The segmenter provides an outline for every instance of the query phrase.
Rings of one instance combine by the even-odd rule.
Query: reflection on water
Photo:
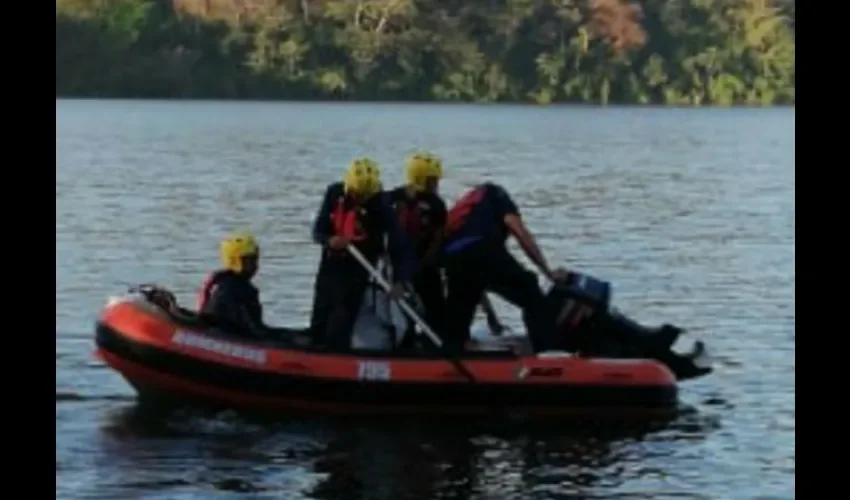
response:
[[[794,498],[795,453],[794,214],[794,110],[595,109],[561,107],[90,101],[57,101],[56,226],[56,498],[199,500],[208,498],[509,499],[713,499]],[[270,324],[305,324],[318,254],[308,235],[324,184],[336,179],[352,156],[367,154],[381,162],[385,185],[402,181],[401,160],[414,148],[430,148],[445,159],[444,196],[452,202],[469,183],[492,179],[509,187],[550,261],[575,267],[613,282],[615,305],[644,323],[677,323],[689,329],[685,339],[702,338],[720,362],[715,374],[683,385],[681,396],[691,408],[669,421],[627,426],[622,422],[572,419],[549,423],[470,421],[367,421],[347,419],[260,421],[236,415],[147,415],[134,406],[131,387],[91,357],[93,317],[109,295],[125,290],[128,283],[157,282],[173,288],[181,302],[191,302],[203,276],[217,265],[216,244],[221,235],[238,227],[255,230],[266,250],[257,280]],[[496,305],[508,326],[519,328],[519,314],[496,299]]]
[[[137,471],[130,477],[113,477],[98,486],[104,494],[123,495],[164,488],[171,490],[249,492],[275,495],[287,492],[323,499],[371,499],[394,500],[432,498],[574,498],[569,495],[592,495],[598,487],[614,491],[637,474],[644,478],[661,473],[650,466],[635,468],[638,463],[663,454],[665,443],[687,440],[697,442],[719,427],[718,419],[701,416],[690,408],[666,419],[625,422],[590,418],[537,421],[530,431],[527,421],[452,421],[435,428],[434,423],[421,420],[316,419],[271,422],[227,412],[214,414],[151,411],[132,403],[109,412],[101,426],[103,453],[120,462],[110,466]]]

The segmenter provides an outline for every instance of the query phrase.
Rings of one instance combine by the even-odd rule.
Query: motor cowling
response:
[[[588,355],[625,356],[642,356],[651,357],[660,353],[666,353],[682,332],[680,328],[667,324],[653,328],[644,326],[611,308],[612,287],[610,283],[582,273],[572,273],[566,282],[554,285],[547,294],[547,299],[555,317],[556,329],[556,345],[563,349]]]
[[[553,285],[546,295],[547,302],[555,318],[557,335],[556,346],[571,351],[576,351],[584,344],[585,337],[590,334],[593,326],[598,320],[609,315],[612,293],[611,284],[588,274],[578,273],[571,273],[566,282]]]
[[[609,283],[586,274],[572,273],[565,283],[555,284],[546,295],[547,303],[555,317],[556,335],[553,350],[563,350],[589,357],[640,358],[657,360],[665,365],[681,380],[702,376],[712,371],[710,367],[695,363],[705,346],[698,342],[690,353],[680,354],[672,350],[672,346],[683,332],[681,328],[668,324],[657,327],[647,327],[611,308],[612,287]]]

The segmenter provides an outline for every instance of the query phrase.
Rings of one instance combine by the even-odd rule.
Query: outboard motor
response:
[[[553,311],[556,323],[556,328],[558,337],[555,342],[555,347],[573,352],[582,351],[589,347],[591,332],[600,321],[609,315],[611,298],[611,287],[609,283],[584,274],[571,273],[566,282],[553,285],[546,296],[547,305]]]
[[[667,324],[654,328],[644,326],[618,312],[611,307],[612,288],[609,283],[584,274],[572,273],[566,283],[555,284],[547,294],[546,299],[554,314],[557,327],[557,337],[553,347],[591,357],[624,358],[651,358],[665,364],[679,380],[699,377],[711,373],[712,367],[704,365],[705,348],[701,341],[696,343],[691,353],[679,354],[673,351],[672,347],[682,332],[680,328]]]
[[[571,273],[566,283],[554,285],[547,294],[547,300],[554,311],[559,339],[555,340],[558,347],[574,352],[578,351],[586,355],[623,356],[650,356],[669,349],[681,333],[681,329],[666,324],[659,328],[646,328],[611,308],[612,288],[610,283],[586,274]]]

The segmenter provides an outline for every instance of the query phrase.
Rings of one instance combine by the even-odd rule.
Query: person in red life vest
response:
[[[446,344],[456,349],[462,348],[470,338],[469,329],[477,306],[486,290],[495,293],[522,309],[522,316],[532,345],[536,352],[549,348],[555,340],[555,319],[545,304],[545,300],[536,275],[522,266],[507,250],[506,241],[509,235],[514,235],[528,257],[548,279],[554,282],[566,279],[568,272],[562,269],[551,270],[545,258],[521,218],[519,210],[507,191],[499,184],[485,183],[475,187],[462,196],[449,212],[446,227],[446,239],[443,256],[448,288],[446,319]]]
[[[259,292],[251,281],[258,270],[260,251],[257,241],[251,233],[235,233],[222,240],[220,247],[220,256],[223,268],[208,276],[199,292],[197,308],[199,313],[212,318],[230,333],[253,337],[271,337],[282,334],[295,333],[293,329],[266,326],[262,318],[262,306],[259,299]]]
[[[442,176],[442,163],[440,158],[428,153],[421,152],[411,155],[406,161],[406,183],[386,193],[387,200],[396,213],[402,229],[414,245],[419,265],[412,282],[413,287],[425,310],[423,319],[434,331],[441,331],[445,304],[445,295],[442,275],[437,260],[442,245],[447,213],[446,204],[438,194],[440,180]],[[406,335],[402,343],[402,347],[410,347],[413,339],[413,335]]]
[[[313,226],[313,239],[323,247],[314,288],[314,298],[310,329],[314,344],[325,345],[329,350],[344,351],[350,348],[352,333],[369,280],[369,273],[346,251],[349,244],[358,249],[373,266],[384,252],[388,249],[393,268],[395,281],[390,295],[396,299],[402,296],[414,270],[415,256],[412,246],[402,231],[381,190],[380,172],[376,163],[369,158],[358,158],[353,161],[346,173],[343,181],[329,184]],[[384,245],[385,236],[388,241],[388,248]]]
[[[439,185],[443,172],[441,158],[429,153],[419,152],[410,156],[406,162],[406,183],[387,193],[388,201],[397,214],[401,226],[416,247],[419,268],[413,279],[414,290],[419,297],[425,310],[424,319],[434,330],[442,331],[445,311],[445,295],[443,279],[438,261],[443,241],[447,216],[447,209],[444,201],[439,195]],[[500,334],[504,329],[485,294],[480,301],[492,333]],[[402,347],[409,347],[414,337],[406,334]]]

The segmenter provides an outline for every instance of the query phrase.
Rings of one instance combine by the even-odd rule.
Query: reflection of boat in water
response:
[[[522,339],[481,343],[478,348],[463,353],[459,363],[471,375],[471,379],[439,353],[390,349],[358,348],[346,353],[329,352],[312,346],[300,334],[272,340],[249,340],[224,333],[197,316],[176,317],[154,303],[148,290],[112,301],[102,312],[97,323],[96,342],[99,356],[135,388],[142,400],[202,403],[248,410],[277,412],[300,410],[331,412],[429,412],[453,414],[488,414],[497,411],[537,414],[564,413],[594,409],[669,411],[677,404],[677,376],[682,379],[704,374],[711,370],[695,370],[683,355],[670,361],[646,358],[646,349],[631,358],[587,358],[559,352],[530,353]],[[597,330],[577,334],[604,336],[618,327],[647,345],[661,334],[617,318],[606,311],[598,316],[605,318],[605,332],[593,321],[584,322]],[[561,313],[561,324],[571,323],[571,310],[587,316],[587,299],[571,289],[553,287],[548,298]],[[666,340],[667,352],[678,333]],[[607,308],[608,289],[601,300]]]
[[[436,428],[425,423],[379,424],[341,427],[314,463],[315,472],[326,474],[326,478],[310,491],[310,497],[326,499],[375,497],[389,499],[450,498],[527,498],[531,489],[563,492],[570,489],[594,488],[612,472],[606,466],[629,460],[618,453],[619,443],[640,441],[668,425],[675,417],[629,421],[609,419],[560,417],[542,424],[536,419],[532,427],[523,422],[460,422],[452,421]],[[542,495],[541,498],[562,498],[562,494]]]
[[[476,418],[447,420],[437,427],[429,417],[383,418],[379,416],[297,419],[264,418],[230,412],[183,411],[159,413],[144,405],[130,405],[108,416],[108,433],[126,443],[122,458],[125,467],[151,467],[151,450],[168,455],[170,462],[159,474],[192,482],[191,488],[252,492],[262,495],[285,494],[325,499],[356,498],[410,499],[427,498],[521,498],[531,489],[590,496],[611,485],[618,475],[644,465],[641,461],[664,452],[665,447],[647,446],[647,441],[669,442],[685,438],[688,448],[708,431],[691,414],[639,420],[561,417],[528,422]],[[115,474],[115,481],[128,481],[127,475]]]

